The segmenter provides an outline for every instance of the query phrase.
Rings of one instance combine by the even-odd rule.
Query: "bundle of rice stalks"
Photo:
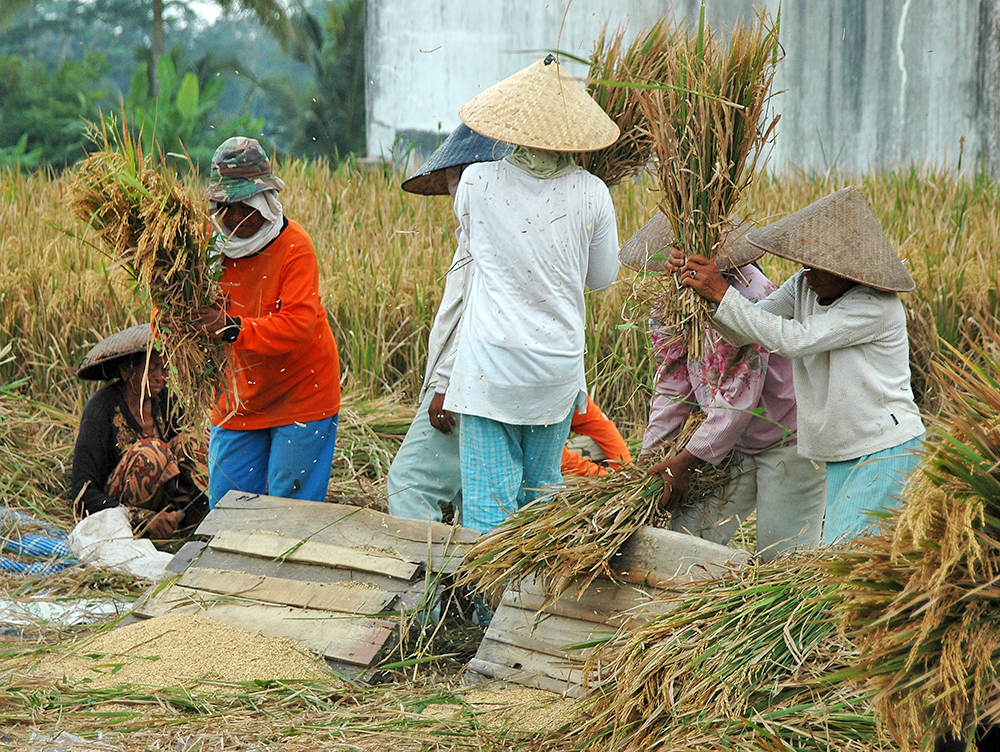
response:
[[[859,540],[857,548],[829,566],[832,580],[840,582],[838,610],[845,628],[862,650],[856,673],[871,678],[878,713],[903,750],[917,749],[912,740],[928,740],[946,732],[970,739],[978,722],[1000,722],[1000,682],[996,679],[1000,658],[1000,422],[1000,384],[995,375],[1000,367],[1000,335],[994,325],[979,321],[987,342],[969,343],[970,356],[953,351],[948,362],[942,359],[937,365],[937,387],[943,390],[951,412],[938,421],[947,433],[932,449],[904,492],[905,507],[886,517],[880,536]]]
[[[137,295],[151,305],[154,313],[169,321],[183,316],[196,307],[223,307],[218,285],[222,270],[219,255],[210,244],[208,204],[180,183],[173,171],[144,154],[140,142],[132,137],[124,122],[120,130],[114,122],[105,122],[100,129],[94,128],[93,139],[103,147],[83,161],[68,183],[71,211],[101,235],[107,256],[127,270],[137,284]],[[190,416],[205,416],[227,371],[227,349],[223,343],[177,328],[162,332],[158,344],[179,398]]]
[[[725,45],[718,34],[706,25],[703,1],[697,34],[679,34],[673,47],[668,84],[638,92],[648,134],[653,144],[653,177],[660,196],[658,207],[671,223],[678,247],[687,255],[700,254],[714,260],[719,248],[723,227],[741,195],[753,178],[757,163],[774,134],[778,118],[767,114],[773,76],[780,57],[777,22],[770,26],[766,13],[760,10],[755,23],[738,22]],[[701,298],[687,287],[669,290],[671,317],[666,323],[675,331],[685,327],[700,335],[690,337],[692,355],[699,358],[707,311]],[[673,279],[666,282],[677,288]]]
[[[623,631],[597,645],[588,659],[584,672],[593,689],[587,701],[591,716],[574,734],[576,749],[600,750],[695,749],[782,750],[887,750],[893,747],[878,732],[863,688],[827,680],[829,675],[850,667],[856,655],[851,643],[840,636],[830,612],[829,594],[832,588],[817,565],[818,554],[797,554],[719,579],[691,583],[663,596],[670,610],[639,628]]]
[[[632,465],[603,476],[570,479],[565,487],[554,491],[515,513],[503,524],[478,540],[468,553],[460,571],[459,585],[470,585],[488,597],[499,598],[505,588],[515,587],[526,578],[534,576],[537,584],[556,599],[574,584],[581,593],[600,575],[615,580],[612,563],[625,541],[642,526],[666,526],[671,514],[660,509],[664,481],[660,475],[648,476],[645,467]],[[697,504],[720,494],[731,479],[731,463],[727,461],[717,466],[706,465],[692,475],[683,504]],[[683,447],[703,419],[703,413],[697,412],[690,415],[679,436],[665,447],[665,454],[671,454]]]
[[[589,62],[587,91],[620,128],[621,135],[613,145],[597,151],[581,153],[578,157],[579,164],[611,187],[636,174],[648,165],[652,154],[653,142],[638,95],[644,88],[659,85],[670,70],[669,52],[676,46],[680,29],[662,18],[646,33],[637,37],[629,46],[625,46],[626,28],[624,24],[616,31],[609,34],[606,27],[602,28]]]

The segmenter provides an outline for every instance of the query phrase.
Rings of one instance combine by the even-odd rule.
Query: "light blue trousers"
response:
[[[874,522],[865,512],[900,506],[901,491],[906,479],[922,461],[917,452],[922,448],[923,434],[916,438],[902,444],[848,461],[827,463],[827,508],[822,537],[823,545],[833,544],[864,533]]]
[[[234,430],[213,426],[210,431],[209,454],[209,502],[212,509],[229,490],[306,500],[324,501],[327,493],[337,432],[339,414],[329,418],[259,430]]]
[[[454,414],[458,424],[451,435],[444,435],[430,424],[428,409],[435,393],[430,388],[418,408],[411,425],[389,469],[387,477],[388,506],[392,515],[416,520],[442,522],[442,503],[450,502],[455,512],[457,524],[461,524],[462,486],[459,452],[459,433],[462,417]]]
[[[508,424],[473,415],[462,415],[460,426],[460,454],[463,497],[463,526],[485,533],[504,522],[510,514],[536,499],[544,486],[560,483],[562,450],[568,436],[572,413],[572,409],[562,422],[551,425],[520,425]]]

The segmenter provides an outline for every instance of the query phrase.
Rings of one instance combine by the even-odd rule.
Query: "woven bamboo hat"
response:
[[[512,145],[492,139],[477,133],[463,123],[452,131],[421,167],[409,178],[402,183],[401,187],[407,192],[425,195],[446,195],[448,191],[446,169],[478,162],[495,161],[509,155],[513,149]]]
[[[152,340],[152,329],[149,323],[134,326],[112,335],[102,340],[90,350],[81,363],[77,371],[78,378],[88,380],[109,380],[119,378],[119,363],[126,357],[146,352]]]
[[[459,116],[471,129],[488,137],[520,146],[560,152],[582,152],[598,150],[613,144],[619,137],[620,129],[589,94],[553,57],[550,55],[487,89],[461,107]]]
[[[850,186],[820,199],[783,219],[747,233],[747,241],[763,250],[809,267],[822,270],[881,291],[908,292],[915,289],[915,284],[861,192],[856,187]]]
[[[625,267],[642,272],[666,272],[666,259],[675,240],[675,234],[667,217],[659,210],[619,250],[619,260]],[[715,260],[720,270],[726,272],[753,262],[763,255],[764,251],[747,242],[746,235],[754,226],[732,214],[723,229],[724,235],[722,246]]]

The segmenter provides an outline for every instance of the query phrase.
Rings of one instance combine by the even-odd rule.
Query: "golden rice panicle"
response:
[[[645,116],[638,96],[643,87],[660,84],[669,68],[669,55],[680,28],[663,18],[626,46],[627,23],[612,33],[603,26],[591,56],[587,79],[587,91],[619,127],[621,135],[615,143],[601,150],[581,153],[578,158],[582,167],[603,180],[610,188],[640,172],[650,161],[653,143],[644,121]]]
[[[139,298],[152,306],[154,313],[168,321],[197,307],[222,305],[218,281],[221,271],[218,254],[210,246],[208,204],[180,181],[173,169],[143,153],[140,142],[131,135],[126,124],[106,120],[94,135],[103,148],[87,157],[69,181],[69,202],[73,213],[97,232],[107,246],[105,251],[114,263],[122,265],[136,281]],[[214,400],[221,381],[228,381],[230,390],[235,386],[228,364],[228,348],[220,341],[166,327],[158,343],[174,389],[192,420],[203,420]]]
[[[660,511],[663,483],[661,475],[648,476],[646,466],[632,465],[602,476],[574,479],[512,515],[499,527],[480,538],[468,552],[461,569],[460,584],[469,584],[490,597],[499,598],[505,588],[516,586],[527,577],[534,577],[538,585],[554,599],[573,586],[580,594],[599,576],[617,579],[612,563],[624,542],[642,526],[668,524],[670,515]],[[688,486],[687,499],[694,503],[721,492],[730,479],[730,466],[724,463],[718,467],[712,466],[694,475]],[[705,417],[701,410],[690,414],[678,436],[661,449],[661,456],[673,453],[685,445]]]
[[[927,741],[947,731],[969,739],[980,722],[995,723],[1000,717],[1000,689],[995,668],[1000,664],[1000,621],[997,617],[996,579],[1000,574],[1000,481],[997,471],[1000,447],[995,426],[1000,400],[1000,384],[994,375],[1000,367],[995,354],[1000,341],[996,327],[982,322],[983,341],[968,344],[975,357],[952,353],[954,360],[940,360],[935,367],[937,383],[944,390],[948,412],[931,423],[937,431],[921,467],[904,491],[904,506],[889,517],[880,535],[856,541],[856,549],[830,565],[831,580],[837,582],[837,610],[843,629],[860,647],[857,671],[875,690],[875,710],[903,750],[917,749],[914,739]]]
[[[659,199],[659,210],[669,219],[679,246],[686,255],[698,254],[714,259],[721,244],[723,227],[744,190],[751,184],[758,163],[773,138],[778,117],[767,114],[774,72],[780,57],[777,23],[772,24],[763,9],[751,24],[741,19],[726,40],[706,24],[704,2],[697,30],[673,37],[668,82],[661,87],[642,90],[639,94],[646,129],[654,147],[652,172]],[[670,328],[691,330],[690,349],[694,357],[700,357],[707,316],[705,305],[691,289],[665,289]]]

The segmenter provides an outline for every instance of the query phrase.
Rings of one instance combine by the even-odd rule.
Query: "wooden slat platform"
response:
[[[168,569],[182,574],[148,592],[133,613],[143,619],[170,613],[199,613],[244,629],[292,638],[327,660],[335,669],[355,678],[363,678],[397,641],[403,613],[418,609],[441,574],[455,571],[468,545],[478,537],[476,531],[397,518],[364,508],[230,492],[206,518],[195,533],[208,543],[188,542],[175,556]]]
[[[636,533],[622,549],[612,569],[625,582],[619,585],[606,578],[597,578],[585,591],[571,590],[555,600],[532,580],[526,580],[519,588],[506,591],[475,657],[470,663],[464,679],[469,683],[496,680],[538,688],[573,697],[583,696],[581,669],[589,651],[581,645],[623,629],[634,627],[666,611],[669,605],[654,599],[666,587],[678,587],[693,579],[716,576],[734,568],[742,568],[750,559],[749,552],[717,545],[682,533],[647,527]]]

